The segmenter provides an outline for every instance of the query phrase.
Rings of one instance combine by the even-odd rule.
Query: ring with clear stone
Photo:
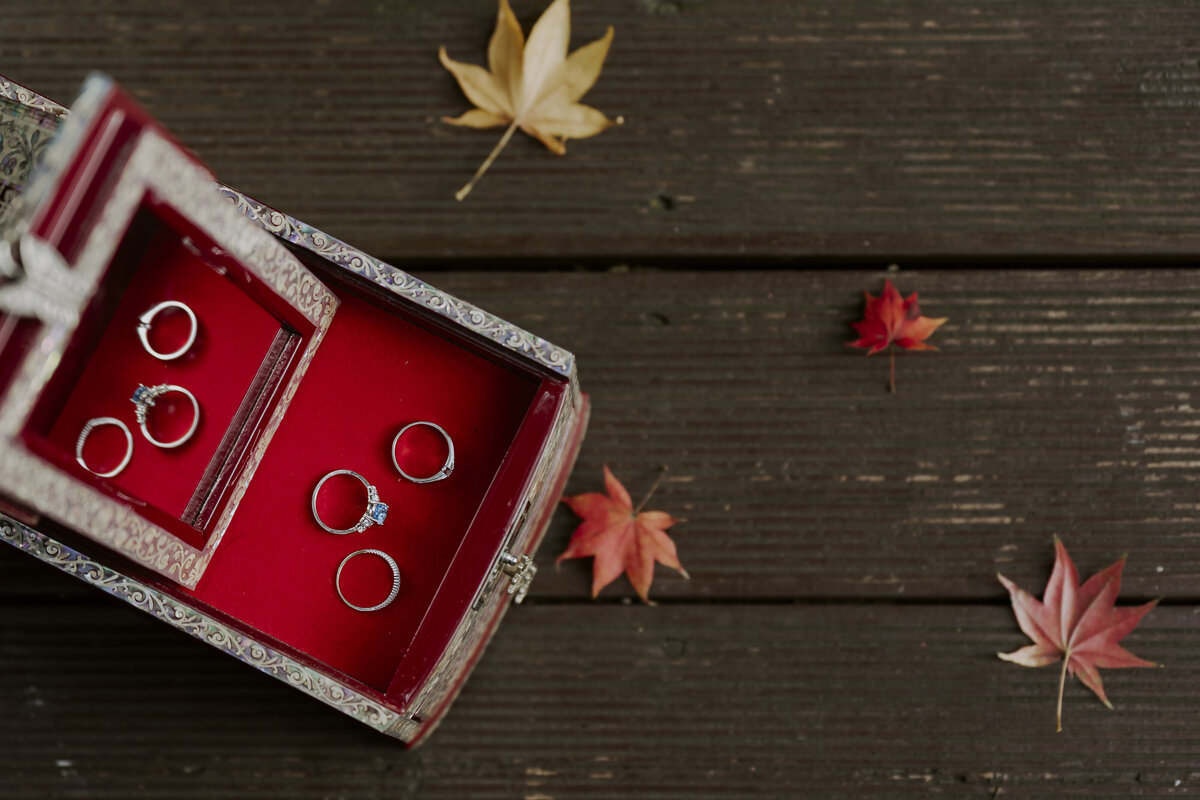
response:
[[[377,489],[359,473],[350,470],[340,469],[326,474],[317,484],[312,494],[311,504],[313,516],[320,527],[327,532],[334,534],[341,535],[364,531],[371,526],[384,523],[390,506],[380,501]],[[328,525],[321,519],[317,506],[317,497],[324,484],[330,479],[340,475],[348,475],[360,481],[367,490],[367,508],[357,523],[345,529],[335,529]]]
[[[335,579],[335,587],[339,596],[346,605],[352,609],[362,612],[371,612],[381,610],[393,602],[398,595],[401,581],[399,568],[395,560],[390,556],[382,551],[375,549],[363,549],[350,554],[341,563],[338,568]],[[371,606],[359,606],[352,603],[346,598],[340,585],[343,569],[352,559],[362,555],[374,555],[385,561],[391,569],[393,580],[389,594],[381,603]]]
[[[155,446],[166,449],[177,448],[189,440],[197,430],[200,419],[200,408],[197,399],[189,390],[177,385],[162,384],[150,386],[140,384],[130,399],[135,404],[135,416],[144,437]],[[171,441],[162,441],[155,438],[148,430],[147,419],[149,409],[156,405],[158,398],[170,393],[178,393],[184,395],[190,402],[193,412],[193,417],[189,429],[180,437]]]
[[[192,347],[196,340],[198,332],[198,321],[194,312],[185,304],[178,301],[171,300],[161,302],[144,312],[138,319],[137,334],[145,350],[157,359],[165,361],[177,359],[183,355]],[[154,349],[149,340],[149,335],[155,316],[165,310],[172,308],[182,310],[190,320],[190,331],[185,343],[179,348],[168,353],[163,353]]]
[[[133,437],[127,425],[121,420],[111,417],[102,417],[89,420],[84,426],[77,440],[75,451],[77,462],[84,468],[101,478],[107,478],[116,476],[130,463],[134,449]],[[93,469],[87,464],[83,454],[84,447],[87,439],[94,429],[107,425],[111,425],[119,428],[124,434],[126,441],[126,450],[121,461],[114,469],[104,472]]]
[[[404,426],[396,435],[392,442],[391,455],[394,466],[403,478],[415,483],[422,484],[430,483],[442,480],[450,476],[455,466],[455,450],[453,442],[449,434],[440,426],[430,421],[417,421]],[[447,445],[448,453],[445,462],[438,471],[428,477],[415,477],[409,474],[402,469],[396,456],[396,448],[404,434],[411,429],[420,426],[428,427],[440,433]]]

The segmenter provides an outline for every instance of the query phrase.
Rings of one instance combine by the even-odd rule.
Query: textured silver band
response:
[[[102,478],[114,477],[126,468],[132,459],[134,444],[131,432],[127,425],[121,420],[111,417],[102,417],[89,420],[84,426],[77,440],[75,451],[77,462],[84,468]],[[83,452],[86,440],[92,431],[106,425],[111,425],[120,428],[124,433],[127,444],[125,455],[117,467],[107,472],[100,472],[91,468],[84,459]]]
[[[425,484],[440,481],[450,476],[455,466],[455,450],[453,442],[449,434],[440,426],[432,422],[424,421],[418,421],[406,425],[397,433],[392,442],[391,449],[391,455],[394,466],[402,477],[414,483]],[[407,473],[400,467],[396,454],[396,448],[404,434],[411,429],[420,426],[428,427],[437,431],[444,439],[448,448],[447,458],[441,468],[432,475],[425,477],[415,477]]]
[[[179,301],[169,300],[157,304],[142,314],[138,319],[137,334],[145,350],[159,360],[167,361],[176,359],[188,352],[195,342],[198,334],[198,321],[194,312],[185,304]],[[186,342],[178,349],[165,354],[154,349],[149,340],[149,333],[152,327],[153,320],[160,312],[173,308],[182,310],[190,320],[190,331]]]
[[[363,531],[375,524],[382,524],[386,519],[389,508],[387,504],[380,501],[377,488],[370,483],[367,479],[358,473],[351,470],[341,469],[326,474],[318,483],[313,491],[311,499],[311,507],[314,518],[320,527],[327,532],[338,535],[342,535]],[[324,484],[330,479],[340,475],[347,475],[356,479],[362,483],[367,491],[367,508],[357,523],[345,529],[335,529],[325,523],[320,517],[317,506],[317,497]]]
[[[401,581],[399,568],[395,560],[389,555],[377,549],[363,549],[350,554],[340,564],[335,577],[335,587],[340,598],[351,609],[362,612],[371,612],[380,610],[391,604],[398,595]],[[342,573],[346,565],[353,559],[362,555],[374,555],[385,561],[392,571],[393,581],[389,594],[381,603],[371,606],[359,606],[352,603],[344,596],[340,583]]]

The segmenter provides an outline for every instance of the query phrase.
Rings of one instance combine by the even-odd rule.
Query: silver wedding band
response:
[[[391,449],[391,458],[396,469],[402,477],[414,483],[425,484],[442,480],[450,476],[455,466],[455,450],[453,442],[448,433],[440,426],[432,422],[424,421],[418,421],[406,425],[397,433],[392,442]],[[414,477],[403,470],[399,464],[396,454],[397,445],[406,432],[415,427],[429,427],[441,434],[448,447],[448,452],[445,462],[438,471],[428,477]]]
[[[375,549],[363,549],[350,554],[341,563],[338,568],[335,579],[335,588],[342,601],[350,608],[362,612],[371,612],[380,610],[386,607],[394,601],[398,595],[401,581],[399,568],[395,560],[390,556],[382,551]],[[340,585],[343,569],[352,559],[362,555],[374,555],[385,561],[391,570],[393,578],[391,589],[385,600],[373,606],[359,606],[352,603],[346,598]]]
[[[112,417],[103,417],[90,419],[84,426],[77,440],[75,451],[77,462],[84,468],[96,475],[103,478],[113,477],[123,471],[130,462],[133,454],[134,446],[133,438],[130,430],[126,424],[120,420]],[[123,458],[115,468],[106,472],[101,472],[91,468],[84,459],[83,452],[86,440],[92,431],[105,425],[112,425],[122,430],[126,439],[126,451]]]
[[[144,312],[138,319],[137,334],[143,346],[149,354],[160,360],[167,361],[176,359],[182,356],[192,347],[196,340],[198,332],[198,321],[194,312],[185,304],[178,301],[171,300],[161,302]],[[165,354],[154,349],[149,340],[149,334],[152,327],[154,318],[162,311],[172,308],[182,310],[190,320],[190,330],[186,342],[176,350]]]

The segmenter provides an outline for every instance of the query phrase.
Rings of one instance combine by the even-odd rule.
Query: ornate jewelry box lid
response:
[[[7,243],[0,264],[8,279],[0,293],[0,495],[107,546],[139,565],[190,588],[202,577],[307,366],[334,317],[339,300],[275,238],[249,222],[216,190],[212,177],[105,76],[88,79],[73,112],[63,124],[53,110],[18,116],[6,105],[4,117],[12,123],[5,141],[11,176],[18,178],[41,161],[21,195],[15,179],[0,186]],[[127,313],[138,296],[155,291],[170,297],[192,291],[213,309],[229,308],[237,317],[199,323],[207,368],[182,360],[174,373],[150,358],[144,332]],[[207,374],[225,374],[232,388],[194,400],[196,441],[169,452],[149,434],[144,415],[162,391]],[[82,448],[97,420],[125,425],[129,469],[115,477],[86,465]],[[134,393],[135,409],[127,404],[137,370],[159,377],[160,385]],[[134,412],[145,436],[133,439]],[[46,142],[51,126],[60,126],[51,144]]]

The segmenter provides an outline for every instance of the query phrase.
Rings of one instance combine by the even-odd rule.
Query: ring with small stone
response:
[[[387,517],[389,506],[380,501],[377,489],[359,473],[350,470],[340,469],[326,474],[317,484],[312,494],[311,504],[313,516],[320,527],[329,533],[341,535],[364,531],[371,526],[378,524],[383,524]],[[361,518],[352,526],[342,529],[336,529],[328,525],[322,520],[317,507],[317,497],[324,484],[330,479],[340,475],[345,475],[355,478],[363,484],[367,491],[367,507]]]
[[[161,302],[144,312],[138,319],[137,334],[145,350],[157,359],[165,361],[177,359],[183,355],[192,347],[196,340],[199,326],[195,313],[185,304],[178,301],[170,300]],[[188,336],[183,345],[176,350],[166,353],[157,351],[150,343],[149,335],[155,316],[168,309],[178,309],[184,311],[190,322],[190,328]]]
[[[393,464],[402,477],[414,483],[423,484],[440,481],[450,476],[455,466],[455,450],[453,442],[449,434],[440,426],[432,422],[424,421],[418,421],[406,425],[397,433],[392,442],[391,453]],[[415,477],[407,473],[400,465],[396,453],[396,449],[402,437],[411,429],[422,426],[430,428],[438,432],[445,440],[448,450],[446,458],[440,469],[428,477]]]
[[[103,478],[113,477],[120,473],[130,462],[133,454],[134,446],[133,438],[130,430],[124,422],[112,417],[102,417],[89,420],[84,426],[77,440],[75,451],[77,462],[84,468],[96,475]],[[115,426],[123,432],[126,440],[126,448],[123,458],[115,468],[104,472],[94,469],[87,464],[83,454],[84,447],[87,439],[93,430],[108,425]]]
[[[190,391],[178,385],[159,384],[154,386],[139,385],[130,399],[135,404],[135,416],[144,437],[155,446],[166,449],[176,448],[188,441],[197,430],[200,419],[200,409],[198,401]],[[183,394],[190,402],[193,412],[193,418],[187,431],[180,437],[171,441],[162,441],[155,438],[149,431],[147,424],[149,409],[155,406],[158,398],[171,393]]]
[[[381,610],[393,602],[398,595],[401,581],[399,568],[395,560],[390,556],[382,551],[375,549],[363,549],[350,554],[340,564],[335,577],[335,587],[339,596],[346,605],[352,609],[362,612],[371,612]],[[340,585],[343,570],[352,559],[362,555],[372,555],[380,558],[386,562],[392,573],[393,580],[389,594],[382,602],[372,606],[359,606],[352,603],[346,598]]]

